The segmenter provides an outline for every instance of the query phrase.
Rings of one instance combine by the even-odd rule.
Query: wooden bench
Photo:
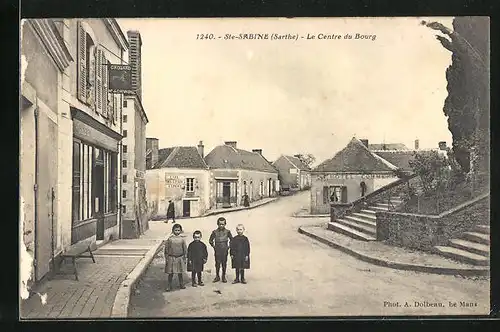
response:
[[[82,243],[76,244],[71,246],[68,250],[60,254],[61,259],[58,266],[58,273],[61,266],[66,259],[72,259],[73,271],[76,280],[78,280],[78,274],[76,266],[76,258],[91,258],[94,264],[95,262],[94,256],[92,252],[95,248],[93,243]],[[84,254],[89,253],[86,255]]]

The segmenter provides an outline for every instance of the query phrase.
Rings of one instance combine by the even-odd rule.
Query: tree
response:
[[[439,23],[422,21],[423,25],[443,33],[446,37],[439,35],[435,36],[445,48],[452,52],[452,62],[446,71],[448,97],[446,98],[443,109],[444,113],[448,118],[448,127],[453,137],[453,154],[464,173],[472,171],[489,172],[489,162],[488,158],[489,152],[489,17],[456,17],[453,22],[453,31]]]
[[[416,153],[414,159],[408,163],[415,174],[420,177],[422,188],[425,194],[433,193],[438,190],[443,191],[446,187],[447,183],[450,178],[450,164],[447,158],[441,155],[436,151],[426,152]]]
[[[311,154],[298,154],[294,156],[296,157],[305,165],[310,168],[312,164],[316,161],[316,158]]]

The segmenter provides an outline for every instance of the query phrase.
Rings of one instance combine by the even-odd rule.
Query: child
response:
[[[198,281],[198,285],[204,286],[202,279],[202,273],[204,264],[207,262],[208,254],[206,245],[201,241],[202,235],[201,231],[197,230],[193,233],[193,241],[189,245],[187,250],[188,266],[188,271],[191,270],[192,274],[192,286],[197,287],[195,276],[197,276]]]
[[[227,259],[229,246],[228,245],[228,241],[231,241],[233,237],[230,231],[225,228],[226,224],[226,219],[223,217],[219,217],[217,221],[218,228],[212,232],[209,241],[210,244],[214,249],[216,268],[216,276],[213,282],[217,282],[221,280],[219,272],[222,264],[222,282],[225,283],[227,282],[226,275]]]
[[[246,284],[244,273],[244,269],[250,269],[250,244],[248,238],[243,234],[245,229],[243,225],[239,224],[236,228],[237,235],[231,240],[230,249],[230,253],[232,262],[232,266],[236,271],[236,278],[233,282],[233,284],[241,282],[241,283]]]
[[[173,273],[177,274],[180,286],[180,289],[185,289],[185,286],[183,282],[183,274],[186,270],[185,269],[185,265],[187,253],[187,248],[185,240],[183,236],[181,236],[182,230],[182,226],[179,224],[174,224],[172,227],[172,234],[167,240],[165,244],[164,252],[165,258],[165,271],[168,275],[168,286],[167,291],[171,291],[172,287]]]

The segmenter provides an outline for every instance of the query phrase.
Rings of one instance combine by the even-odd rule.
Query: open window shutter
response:
[[[101,51],[101,63],[102,71],[101,69],[102,77],[102,92],[103,97],[102,110],[102,115],[104,118],[108,118],[108,107],[109,103],[108,94],[108,62],[103,51]]]
[[[96,59],[95,82],[95,89],[96,93],[95,104],[95,110],[98,114],[102,113],[103,98],[102,75],[103,71],[102,70],[102,59],[103,57],[101,48],[97,48],[96,55]]]
[[[343,203],[347,203],[347,187],[342,187],[341,192],[341,202]]]
[[[109,116],[112,121],[113,124],[116,124],[117,118],[117,114],[119,110],[119,99],[118,101],[119,96],[112,94],[112,99],[113,103],[112,108],[112,112]]]
[[[77,96],[79,100],[83,102],[87,102],[87,91],[86,87],[87,79],[87,74],[86,61],[87,63],[86,54],[86,33],[83,27],[79,21],[78,23],[78,37],[77,46],[78,50],[77,61],[77,78],[78,76],[77,85]]]
[[[324,204],[328,204],[329,200],[329,191],[327,186],[324,186],[323,189],[323,202]]]

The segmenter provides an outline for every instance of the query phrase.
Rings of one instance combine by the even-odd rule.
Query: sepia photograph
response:
[[[431,17],[226,18],[23,18],[20,29],[19,164],[19,319],[23,321],[94,319],[129,319],[302,317],[485,316],[490,314],[490,18],[485,16]]]

